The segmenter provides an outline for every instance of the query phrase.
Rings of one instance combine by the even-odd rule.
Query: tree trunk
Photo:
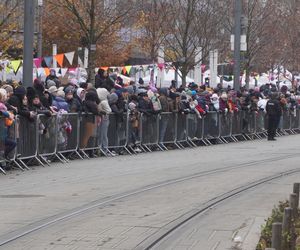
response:
[[[91,46],[89,45],[88,51],[89,49],[88,62],[88,81],[94,85],[95,87],[95,67],[96,69],[95,62],[95,53],[96,55],[95,51],[93,51],[91,50]]]
[[[181,74],[182,80],[182,87],[185,88],[186,86],[186,82],[187,84],[186,79],[188,72],[184,66],[181,70],[181,72],[182,76]]]
[[[89,13],[90,17],[90,22],[89,41],[89,48],[88,46],[89,53],[88,72],[88,78],[91,84],[92,83],[95,87],[95,60],[96,48],[92,50],[92,46],[96,46],[95,31],[95,0],[91,0],[91,8]]]

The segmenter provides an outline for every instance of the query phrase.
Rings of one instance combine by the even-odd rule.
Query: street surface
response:
[[[45,168],[37,167],[33,170],[24,172],[13,172],[6,176],[0,176],[0,209],[1,213],[0,228],[0,243],[15,235],[24,233],[54,220],[59,221],[2,246],[0,249],[74,249],[124,249],[141,249],[164,228],[188,212],[199,207],[211,199],[250,182],[278,173],[299,167],[299,145],[300,135],[278,138],[277,142],[260,141],[236,143],[232,144],[138,155],[75,161],[65,165],[57,163]],[[260,227],[278,201],[287,199],[292,190],[293,183],[300,180],[300,173],[274,180],[233,198],[214,208],[175,231],[154,249],[195,249],[202,250],[219,249],[254,249],[259,237]],[[230,169],[213,173],[198,175],[206,170],[229,168]],[[69,215],[71,211],[76,214],[72,218],[61,220],[65,215]]]

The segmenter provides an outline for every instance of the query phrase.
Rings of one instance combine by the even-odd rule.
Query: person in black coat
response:
[[[81,149],[85,149],[86,148],[91,137],[95,137],[96,133],[96,128],[100,121],[100,118],[101,114],[98,109],[98,105],[100,102],[96,91],[92,89],[87,92],[85,96],[85,100],[83,102],[83,111],[85,112],[82,123],[83,125],[83,138],[81,142]],[[92,156],[93,151],[89,151],[90,156]]]
[[[148,116],[154,113],[153,105],[152,104],[147,94],[147,93],[143,93],[145,92],[139,94],[138,108],[139,112],[143,113]]]
[[[104,88],[104,85],[106,80],[108,76],[106,71],[102,69],[99,69],[97,75],[95,77],[95,87],[98,88]]]
[[[282,116],[282,111],[279,100],[278,99],[278,94],[276,93],[272,93],[271,95],[271,99],[267,102],[266,106],[266,110],[268,117],[268,140],[271,141],[275,141],[276,139],[274,138],[276,134],[276,131],[278,127],[280,120],[281,114]]]
[[[21,116],[25,117],[31,121],[33,120],[35,116],[34,112],[30,112],[24,104],[24,99],[27,98],[26,95],[26,90],[24,87],[20,86],[14,90],[14,94],[8,99],[7,103],[10,105],[15,108],[17,114]]]

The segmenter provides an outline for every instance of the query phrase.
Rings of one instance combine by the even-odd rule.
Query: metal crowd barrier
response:
[[[159,116],[154,114],[146,115],[143,112],[140,117],[140,121],[139,132],[141,139],[141,143],[142,147],[151,152],[151,147],[155,146],[162,150],[163,150],[161,146],[159,144]]]
[[[196,114],[192,113],[187,115],[187,133],[188,139],[193,146],[197,146],[197,143],[202,142],[206,143],[203,138],[204,136],[204,120],[201,116],[201,118]]]
[[[128,117],[127,113],[126,113],[122,115],[122,116],[114,114],[110,114],[109,116],[109,120],[108,137],[109,138],[108,143],[108,148],[112,150],[112,149],[117,150],[124,150],[130,154],[132,153],[127,149],[128,141],[128,133],[129,127],[128,129],[129,124],[128,123]]]
[[[225,143],[228,143],[228,139],[231,138],[232,138],[232,117],[233,113],[223,113],[219,114],[220,134],[221,139],[222,138]]]
[[[17,147],[16,151],[17,159],[22,165],[24,168],[29,169],[28,165],[33,161],[37,161],[40,165],[44,166],[44,165],[38,156],[39,144],[39,137],[38,133],[42,131],[42,127],[39,127],[38,118],[36,117],[32,120],[34,121],[29,121],[26,117],[18,116],[17,115],[16,120],[17,126],[15,127],[19,130],[16,132],[19,136],[17,142]]]
[[[181,148],[177,143],[177,113],[173,113],[169,112],[170,113],[161,113],[159,116],[159,143],[163,148],[167,150],[167,146],[171,144],[171,145],[175,145],[177,148]]]
[[[48,165],[52,158],[56,158],[63,162],[63,161],[57,153],[58,139],[59,132],[58,128],[58,124],[57,115],[53,115],[50,117],[48,117],[44,115],[38,115],[37,119],[38,121],[39,130],[38,135],[38,156]]]
[[[99,145],[101,145],[99,134],[100,128],[96,122],[96,117],[92,114],[84,113],[83,112],[79,118],[80,124],[79,151],[87,158],[93,154],[93,152],[100,149]]]
[[[202,119],[193,113],[188,114],[174,113],[162,113],[158,115],[137,114],[137,119],[133,119],[132,114],[127,113],[120,117],[114,114],[109,116],[108,139],[108,149],[125,150],[130,154],[134,152],[133,147],[140,144],[144,152],[151,151],[154,147],[160,150],[168,150],[168,145],[172,145],[180,149],[189,146],[196,146],[201,142],[206,145],[212,144],[214,140],[224,143],[234,141],[267,137],[267,117],[263,111],[256,112],[241,111],[232,113],[208,112]],[[5,123],[5,119],[0,118],[0,172],[6,173],[2,167],[7,161],[3,158],[5,147],[5,139],[7,135],[18,143],[9,160],[14,163],[22,170],[29,168],[30,163],[34,161],[41,165],[48,164],[48,159],[56,158],[62,162],[67,162],[69,157],[74,154],[83,159],[82,155],[87,158],[97,150],[104,154],[100,137],[101,123],[93,114],[60,114],[50,117],[40,115],[31,121],[21,116],[16,116],[16,121],[9,129],[9,135]],[[282,128],[285,132],[294,133],[300,130],[300,111],[293,112],[288,110],[283,113]]]
[[[58,125],[57,126],[58,131],[57,140],[57,153],[60,157],[66,161],[68,161],[68,157],[72,157],[75,154],[80,158],[82,159],[82,157],[79,153],[79,145],[80,125],[79,118],[77,113],[68,113],[66,114],[58,115],[57,120]]]
[[[6,173],[4,169],[2,167],[6,165],[6,161],[4,157],[5,144],[6,130],[5,122],[5,118],[1,117],[0,120],[0,165],[0,171],[5,174]]]

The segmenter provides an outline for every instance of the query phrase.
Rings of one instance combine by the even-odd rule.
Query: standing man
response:
[[[271,96],[270,100],[267,102],[266,106],[266,110],[268,117],[268,140],[271,141],[275,141],[276,139],[274,138],[276,134],[276,130],[277,130],[282,112],[279,100],[278,99],[278,94],[276,93],[272,93]]]

